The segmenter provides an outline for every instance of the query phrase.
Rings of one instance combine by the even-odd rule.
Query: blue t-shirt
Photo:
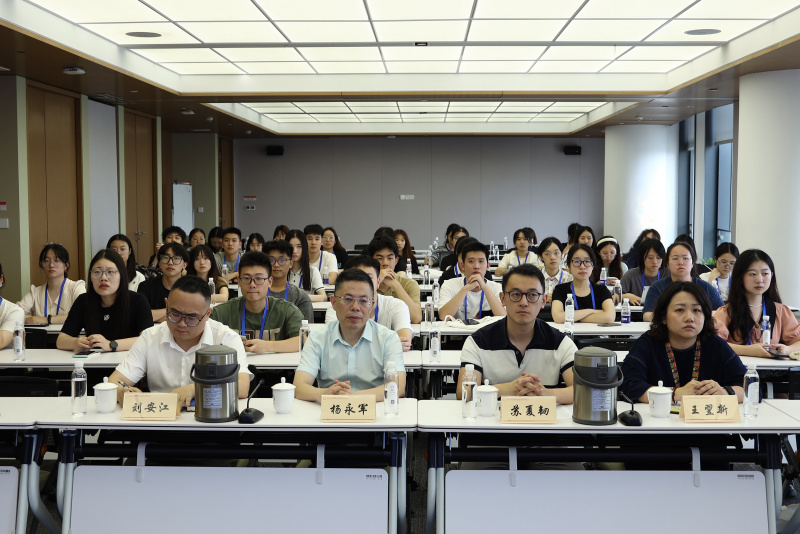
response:
[[[646,299],[643,305],[643,312],[652,312],[659,297],[669,284],[673,283],[671,277],[667,276],[653,284],[648,291]],[[711,308],[713,311],[725,305],[724,304],[717,289],[710,284],[694,276],[693,282],[705,291],[711,303]]]

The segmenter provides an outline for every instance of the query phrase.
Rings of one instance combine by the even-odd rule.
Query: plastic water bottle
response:
[[[17,362],[25,361],[26,357],[25,344],[25,330],[23,321],[17,321],[15,327],[13,334],[13,341],[12,343],[14,355],[14,361]]]
[[[424,321],[429,323],[434,321],[435,315],[435,309],[432,295],[426,299],[425,308]]]
[[[438,324],[438,322],[433,322],[430,334],[429,347],[429,354],[430,362],[435,363],[441,362],[441,336]]]
[[[508,249],[508,239],[506,235],[504,238],[504,250],[507,251]]]
[[[228,279],[229,270],[227,264],[223,259],[222,267],[221,272],[223,278],[228,282],[230,282]]]
[[[324,285],[328,285],[329,283],[329,273],[328,266],[324,265],[322,269],[321,275],[322,277],[322,281]]]
[[[216,288],[214,279],[210,277],[208,282],[209,288],[211,295],[211,301],[213,305],[215,301]]]
[[[434,282],[433,286],[432,295],[434,306],[438,308],[439,302],[439,283],[437,278]]]
[[[743,408],[745,419],[754,419],[758,416],[758,412],[760,401],[760,380],[754,364],[750,364],[744,377],[744,397]]]
[[[434,249],[439,247],[439,241],[438,236],[436,236],[434,242],[433,247]]]
[[[82,415],[86,414],[87,410],[88,393],[87,374],[85,370],[83,361],[79,360],[75,362],[75,368],[72,373],[71,378],[71,398],[73,415]]]
[[[770,321],[769,316],[765,315],[762,319],[761,332],[761,343],[766,345],[771,344],[771,325]]]
[[[631,321],[631,313],[629,299],[625,298],[623,301],[621,308],[621,324],[629,324]]]
[[[600,274],[599,285],[607,285],[607,270],[604,266],[601,270]]]
[[[307,339],[310,334],[310,328],[307,320],[303,319],[301,322],[301,326],[299,330],[299,350],[301,353]],[[287,289],[288,292],[288,286]]]
[[[396,416],[399,412],[399,385],[398,374],[395,368],[395,361],[388,361],[385,373],[384,400],[384,414],[387,416]]]
[[[430,283],[430,269],[429,265],[430,261],[430,255],[428,255],[428,260],[425,264],[423,270],[423,285],[429,285]]]
[[[574,319],[575,315],[575,308],[573,299],[571,293],[568,293],[566,298],[565,305],[565,333],[571,337],[572,336]]]
[[[490,252],[490,261],[494,259],[495,251],[495,245],[493,239],[490,243],[490,248],[489,246]]]
[[[475,390],[477,383],[477,377],[474,370],[474,364],[465,364],[465,373],[462,379],[461,386],[462,412],[462,418],[469,420],[475,420],[477,413],[477,401],[475,395]]]
[[[406,268],[405,273],[407,278],[412,279],[412,266],[411,262],[417,260],[407,259],[406,260]]]

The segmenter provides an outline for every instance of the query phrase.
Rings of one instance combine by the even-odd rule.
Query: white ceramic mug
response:
[[[96,384],[94,387],[94,393],[96,408],[98,413],[110,413],[114,411],[117,403],[117,385],[107,382],[108,378],[104,376],[104,382]]]
[[[653,387],[647,390],[652,417],[667,418],[671,410],[672,388],[663,387],[663,382],[659,381],[657,387]]]
[[[476,387],[475,390],[477,410],[477,415],[484,417],[492,417],[497,413],[498,400],[497,396],[499,391],[496,387],[489,385],[489,381],[487,378],[483,385]]]
[[[287,384],[283,376],[280,383],[272,386],[273,398],[273,406],[277,414],[289,414],[292,412],[295,395],[295,391],[296,387],[292,384]]]

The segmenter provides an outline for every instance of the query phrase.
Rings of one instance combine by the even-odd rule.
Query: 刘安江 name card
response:
[[[374,422],[376,419],[376,400],[375,395],[323,395],[321,398],[321,420],[324,422]]]
[[[122,419],[127,420],[176,420],[178,411],[177,405],[178,401],[178,395],[174,393],[147,393],[127,392],[124,396],[122,415]]]
[[[555,397],[549,396],[505,396],[501,398],[501,423],[557,423],[556,405],[556,401]]]
[[[707,395],[705,396],[683,396],[681,402],[683,415],[685,418],[686,422],[738,422],[740,419],[738,403],[738,399],[736,395]]]

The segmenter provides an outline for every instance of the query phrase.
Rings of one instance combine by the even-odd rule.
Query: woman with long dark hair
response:
[[[286,239],[292,247],[293,251],[292,257],[293,265],[288,276],[288,282],[303,290],[309,295],[312,302],[325,302],[327,298],[321,276],[319,270],[314,266],[310,265],[307,240],[303,231],[298,229],[292,229],[286,235]]]
[[[215,292],[212,296],[212,303],[219,303],[226,302],[229,297],[228,284],[222,276],[215,261],[213,251],[206,245],[199,245],[192,248],[189,252],[189,260],[186,270],[188,275],[198,276],[205,281],[213,280],[215,284]]]
[[[106,248],[111,249],[117,252],[126,264],[126,270],[128,278],[128,288],[132,291],[137,291],[139,284],[145,280],[145,276],[137,270],[135,255],[132,243],[128,237],[122,234],[117,234],[109,238]]]
[[[528,263],[536,266],[541,267],[537,253],[530,251],[530,246],[534,244],[535,236],[529,229],[522,228],[515,231],[513,235],[513,243],[515,248],[504,254],[494,274],[496,276],[504,276],[508,271],[517,266]]]
[[[399,255],[406,260],[407,264],[410,262],[412,273],[416,274],[420,274],[420,273],[416,258],[411,246],[409,237],[406,231],[402,229],[396,229],[394,232],[394,239],[399,251]]]
[[[250,234],[247,240],[246,245],[246,251],[256,251],[261,252],[266,241],[263,235],[254,232]]]
[[[660,241],[661,239],[660,233],[656,230],[652,228],[647,228],[642,231],[632,245],[628,252],[624,256],[624,261],[630,269],[641,265],[638,262],[640,256],[639,251],[639,247],[646,239],[655,239]]]
[[[63,324],[71,308],[79,296],[86,292],[86,288],[84,280],[73,281],[66,277],[70,266],[69,254],[66,248],[59,244],[48,243],[42,250],[39,256],[39,266],[46,279],[46,283],[40,286],[31,286],[30,290],[18,304],[25,312],[25,323],[30,324]]]
[[[727,242],[722,242],[715,250],[714,258],[715,264],[714,268],[709,272],[700,274],[701,279],[713,285],[718,291],[723,301],[727,302],[730,288],[731,275],[735,264],[739,256],[739,250],[734,243]]]
[[[665,275],[666,260],[666,252],[661,242],[656,239],[646,239],[637,249],[639,253],[638,266],[628,270],[622,278],[622,286],[623,298],[628,298],[631,305],[641,305],[646,295],[646,289],[658,281]]]
[[[57,339],[58,349],[80,352],[93,349],[99,349],[103,351],[127,351],[143,330],[153,326],[151,311],[145,297],[128,289],[128,279],[126,266],[119,254],[109,248],[98,252],[91,261],[88,274],[91,281],[85,294],[77,298]],[[85,331],[86,337],[80,335],[81,331]]]
[[[595,266],[592,277],[593,282],[599,282],[602,268],[606,268],[607,278],[607,285],[612,286],[616,285],[617,281],[622,279],[628,268],[622,261],[618,241],[612,236],[603,236],[592,246],[599,263]]]
[[[336,257],[337,265],[337,269],[341,270],[348,259],[348,255],[346,249],[342,244],[336,231],[333,227],[327,227],[323,229],[322,240],[322,248],[323,250],[332,254]]]

